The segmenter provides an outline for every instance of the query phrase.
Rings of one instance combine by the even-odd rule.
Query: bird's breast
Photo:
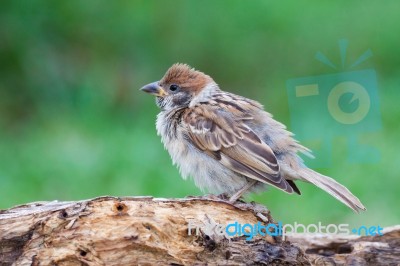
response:
[[[157,132],[161,139],[165,147],[171,156],[174,164],[180,164],[180,162],[184,160],[187,155],[188,151],[188,144],[184,136],[182,123],[177,118],[177,114],[169,112],[160,112],[157,117],[156,126]]]

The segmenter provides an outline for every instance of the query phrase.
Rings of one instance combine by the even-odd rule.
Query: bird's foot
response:
[[[212,194],[208,194],[206,197],[210,199],[215,199],[220,200],[227,201],[231,203],[234,203],[239,199],[241,195],[239,195],[235,196],[236,194],[233,196],[229,196],[229,194],[227,193],[223,193],[216,195]],[[238,197],[236,196],[240,196]]]
[[[217,198],[218,198],[222,200],[228,200],[229,199],[229,195],[226,193],[222,193],[218,195],[217,194]]]

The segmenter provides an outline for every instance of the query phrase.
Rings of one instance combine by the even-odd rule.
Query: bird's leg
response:
[[[232,203],[236,202],[242,195],[244,193],[249,189],[258,181],[255,180],[253,180],[249,182],[233,195],[230,197],[229,202]]]

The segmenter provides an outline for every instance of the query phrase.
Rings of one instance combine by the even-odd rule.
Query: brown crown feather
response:
[[[179,86],[183,89],[192,91],[196,94],[200,92],[204,87],[210,83],[214,83],[213,79],[207,75],[202,72],[198,71],[186,64],[176,63],[169,68],[160,82],[163,87],[168,85],[175,84]]]

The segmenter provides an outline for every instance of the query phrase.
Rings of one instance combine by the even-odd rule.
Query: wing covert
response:
[[[293,193],[293,188],[281,177],[279,165],[272,149],[257,136],[250,127],[245,124],[245,121],[250,119],[248,113],[241,119],[239,115],[234,117],[228,113],[215,108],[205,107],[201,105],[189,109],[184,116],[183,121],[186,125],[188,129],[188,136],[196,147],[220,162],[221,164],[235,172],[260,182],[270,184],[289,193]]]

